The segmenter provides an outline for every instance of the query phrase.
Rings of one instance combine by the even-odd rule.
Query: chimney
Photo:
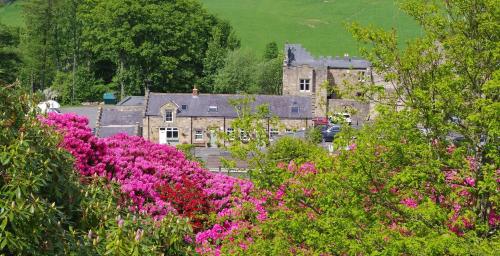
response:
[[[349,60],[350,61],[349,55],[350,54],[346,53],[344,55],[344,60],[347,61]]]
[[[199,93],[197,88],[195,87],[197,86],[195,86],[192,91],[192,96],[194,97],[198,97]]]

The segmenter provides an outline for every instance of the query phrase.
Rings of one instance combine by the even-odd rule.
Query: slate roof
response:
[[[191,94],[173,93],[150,93],[148,103],[146,107],[146,116],[159,116],[161,107],[170,101],[180,106],[177,116],[182,117],[237,117],[237,114],[233,106],[229,104],[229,99],[235,99],[244,97],[240,95],[218,94],[201,94],[195,97]],[[270,110],[272,114],[281,118],[312,118],[311,97],[297,96],[255,95],[255,101],[252,105],[253,107],[264,104],[269,104]],[[209,106],[217,106],[218,112],[208,112]],[[292,106],[299,106],[299,113],[292,113]],[[188,110],[182,110],[182,105],[187,105]]]
[[[145,97],[143,96],[127,96],[122,100],[115,105],[122,106],[143,106]]]
[[[103,126],[105,127],[100,127],[98,133],[98,137],[103,138],[110,137],[117,134],[122,133],[133,136],[134,136],[138,135],[136,133],[135,135],[136,127],[132,126],[116,126],[118,127],[112,126]]]
[[[98,116],[98,106],[79,106],[77,107],[64,107],[60,108],[62,114],[63,113],[73,113],[78,115],[87,117],[89,121],[88,125],[89,125],[90,128],[95,128]]]
[[[371,66],[370,62],[364,59],[356,57],[336,57],[334,58],[330,56],[326,57],[315,58],[304,48],[299,44],[285,44],[286,65],[290,66],[309,65],[313,67],[328,67],[332,68],[353,69],[365,69]]]
[[[144,111],[142,107],[103,107],[100,122],[100,126],[117,125],[136,125],[136,123],[142,124],[142,119]]]

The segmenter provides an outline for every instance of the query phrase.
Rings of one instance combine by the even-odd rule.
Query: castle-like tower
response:
[[[315,58],[299,44],[285,44],[285,56],[283,66],[283,86],[282,95],[308,96],[311,97],[313,116],[318,117],[325,117],[329,111],[338,111],[333,109],[347,102],[352,105],[360,105],[357,103],[350,103],[354,97],[348,94],[341,97],[334,92],[336,88],[341,88],[344,84],[369,83],[373,82],[373,75],[371,71],[371,65],[369,61],[355,57],[351,57],[347,54],[342,57],[323,57]],[[351,92],[355,95],[356,91]]]

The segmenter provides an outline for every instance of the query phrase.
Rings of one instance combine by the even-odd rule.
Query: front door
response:
[[[159,144],[167,144],[167,137],[166,128],[159,128]]]
[[[210,147],[213,148],[217,148],[217,143],[216,132],[214,130],[210,130]]]

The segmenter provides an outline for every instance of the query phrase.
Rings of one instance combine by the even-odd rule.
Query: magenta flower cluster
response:
[[[196,243],[210,249],[215,243],[241,226],[235,216],[244,203],[255,206],[255,213],[261,221],[268,216],[263,206],[263,202],[250,196],[254,185],[249,181],[235,178],[220,174],[214,174],[200,167],[198,163],[187,160],[182,152],[171,146],[155,144],[140,137],[121,134],[108,138],[97,138],[92,133],[86,118],[72,114],[50,114],[46,117],[40,117],[41,121],[46,124],[54,127],[64,135],[60,146],[70,152],[75,158],[74,168],[79,171],[82,176],[89,176],[98,175],[118,183],[128,202],[127,206],[134,211],[149,214],[155,218],[160,218],[170,212],[177,213],[176,209],[168,202],[162,200],[158,188],[165,185],[172,185],[181,184],[186,177],[208,196],[217,214],[218,219],[224,220],[222,225],[216,224],[210,229],[200,232],[196,237]],[[217,249],[210,250],[210,254],[216,253]],[[199,252],[209,252],[204,249]]]

